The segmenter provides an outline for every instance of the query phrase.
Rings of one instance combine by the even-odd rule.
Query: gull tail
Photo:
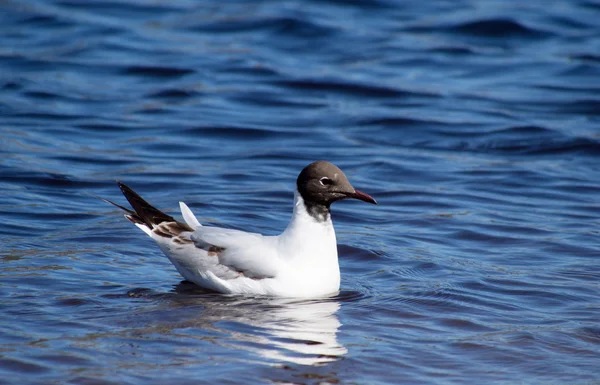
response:
[[[190,231],[194,230],[186,224],[179,223],[172,217],[164,213],[151,205],[129,187],[122,183],[117,181],[117,183],[122,192],[134,210],[129,209],[104,198],[99,198],[106,202],[115,206],[126,212],[125,217],[148,235],[152,237],[152,231],[155,227],[164,222],[172,223],[173,222],[180,226],[181,230]]]

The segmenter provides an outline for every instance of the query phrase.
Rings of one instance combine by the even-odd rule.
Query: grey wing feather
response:
[[[203,226],[195,230],[190,236],[196,246],[204,249],[210,252],[211,248],[218,252],[219,263],[231,269],[238,271],[251,278],[261,279],[273,277],[278,269],[281,262],[278,255],[276,245],[276,237],[266,237],[256,233],[249,233],[237,230]]]

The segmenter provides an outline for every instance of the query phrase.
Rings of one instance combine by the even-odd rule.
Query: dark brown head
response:
[[[345,175],[338,167],[327,161],[317,161],[310,164],[303,169],[297,179],[297,189],[304,201],[308,212],[315,217],[327,217],[331,203],[347,198],[355,198],[370,203],[377,204],[374,198],[369,195],[355,189],[350,183]]]

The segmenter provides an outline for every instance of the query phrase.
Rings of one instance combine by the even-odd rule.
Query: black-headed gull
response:
[[[152,238],[184,278],[202,287],[223,293],[263,295],[293,297],[319,297],[337,293],[340,286],[340,275],[335,232],[330,214],[330,204],[349,197],[376,204],[371,196],[355,189],[341,170],[327,161],[317,161],[306,166],[298,176],[294,200],[293,215],[285,231],[278,236],[264,236],[260,234],[216,227],[202,226],[185,203],[180,202],[181,212],[185,223],[179,222],[149,204],[124,183],[117,183],[134,210],[128,209],[113,202],[107,201],[127,212],[125,217]]]

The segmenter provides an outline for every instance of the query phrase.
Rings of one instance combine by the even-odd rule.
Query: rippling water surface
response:
[[[600,384],[600,2],[593,0],[515,2],[493,1],[285,1],[235,2],[122,0],[118,1],[8,1],[0,3],[0,243],[0,383],[142,384],[245,383],[348,384]],[[186,201],[205,223],[273,234],[283,230],[290,216],[294,181],[300,169],[315,159],[328,159],[344,169],[356,186],[378,198],[379,207],[348,201],[333,206],[343,280],[340,295],[324,300],[292,300],[222,296],[186,284],[154,244],[115,210],[90,194],[124,202],[113,180],[125,181],[159,207],[176,215],[179,200]]]

